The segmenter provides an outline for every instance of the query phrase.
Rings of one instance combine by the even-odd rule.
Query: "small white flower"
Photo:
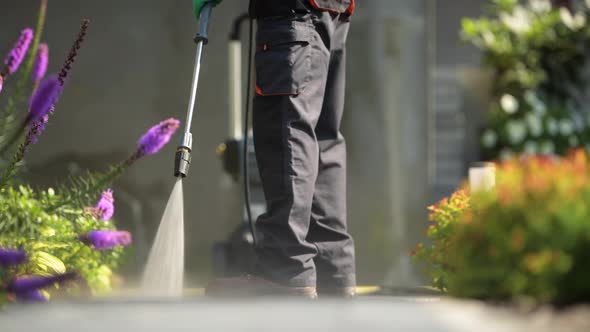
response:
[[[527,131],[525,123],[519,120],[510,120],[506,126],[510,144],[519,144],[523,142],[527,135]]]
[[[576,13],[576,15],[574,17],[574,24],[577,29],[581,29],[582,28],[586,25],[587,21],[587,19],[584,13]]]
[[[551,141],[543,141],[541,144],[540,148],[540,152],[543,154],[551,154],[555,152],[555,146],[553,142]]]
[[[571,148],[572,147],[578,146],[579,142],[579,139],[575,136],[570,136],[568,142]]]
[[[554,136],[558,134],[559,130],[559,126],[557,121],[553,118],[549,118],[547,122],[547,130],[551,136]]]
[[[577,13],[573,16],[570,11],[566,8],[562,7],[561,9],[560,7],[560,16],[562,21],[566,26],[572,30],[577,30],[584,27],[586,23],[586,16],[582,13]]]
[[[537,13],[545,13],[550,11],[551,9],[551,4],[549,0],[529,0],[529,5],[532,10]]]
[[[537,114],[531,112],[526,115],[525,119],[528,126],[530,132],[533,137],[538,137],[542,135],[543,131],[543,127],[541,119]]]
[[[531,19],[529,12],[521,6],[516,6],[511,14],[503,13],[500,14],[500,20],[512,31],[517,34],[521,34],[525,33],[529,31],[531,27],[530,23]]]
[[[524,151],[526,154],[533,155],[538,153],[538,150],[539,148],[537,143],[533,141],[527,141],[524,145]]]
[[[497,135],[494,130],[488,129],[483,133],[482,138],[482,143],[484,147],[488,148],[492,148],[496,144],[497,140]]]
[[[559,130],[561,135],[563,136],[567,136],[571,135],[574,131],[574,127],[572,121],[569,119],[562,119],[559,124]]]
[[[518,100],[516,98],[509,94],[504,94],[501,98],[500,103],[501,107],[505,112],[509,114],[513,114],[518,110],[519,106]]]

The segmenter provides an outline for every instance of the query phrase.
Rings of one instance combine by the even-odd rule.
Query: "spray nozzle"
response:
[[[185,178],[188,174],[191,160],[192,140],[192,133],[188,132],[184,134],[184,135],[180,145],[178,146],[175,157],[175,163],[174,176],[180,178],[180,177]]]
[[[184,178],[188,175],[191,159],[191,153],[190,149],[181,146],[177,149],[175,159],[175,167],[174,176],[180,178],[180,177]]]

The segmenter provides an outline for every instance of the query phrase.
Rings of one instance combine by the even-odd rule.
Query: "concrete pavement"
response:
[[[56,302],[46,305],[12,305],[0,314],[0,332],[62,332],[75,331],[96,332],[193,331],[218,331],[222,332],[241,331],[280,332],[351,331],[462,332],[571,331],[590,332],[590,306],[581,306],[558,312],[548,309],[538,309],[530,313],[512,308],[491,306],[478,302],[462,301],[423,296],[374,296],[359,298],[353,301],[320,300],[311,302],[288,299],[221,300],[201,298],[186,299],[178,301],[135,299],[106,299],[87,302]]]

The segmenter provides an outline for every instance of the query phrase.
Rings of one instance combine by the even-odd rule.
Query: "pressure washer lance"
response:
[[[192,146],[192,135],[190,131],[192,121],[198,83],[199,79],[203,46],[208,43],[208,33],[209,23],[213,7],[212,3],[207,3],[202,9],[199,24],[200,22],[199,32],[195,35],[194,40],[197,46],[195,65],[193,76],[190,98],[189,102],[184,134],[181,142],[176,151],[175,162],[174,176],[178,178],[183,178],[187,176],[190,167]]]

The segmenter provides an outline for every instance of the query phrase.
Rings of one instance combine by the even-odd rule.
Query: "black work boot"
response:
[[[213,281],[207,286],[205,292],[206,296],[217,297],[268,297],[282,296],[289,297],[297,297],[309,299],[317,299],[316,287],[292,287],[284,286],[262,278],[250,275],[234,278],[220,278]]]

